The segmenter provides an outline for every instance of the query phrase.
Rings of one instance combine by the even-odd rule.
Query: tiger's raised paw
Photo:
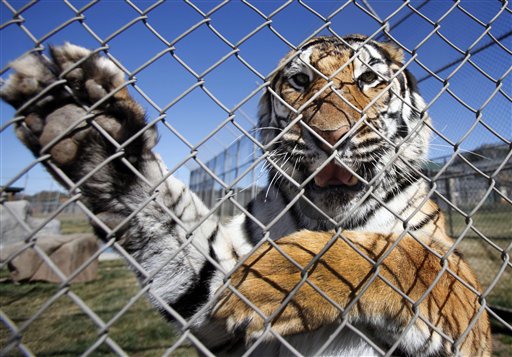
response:
[[[15,124],[16,134],[25,145],[31,149],[36,156],[49,153],[53,162],[61,167],[67,167],[79,160],[81,152],[86,151],[93,145],[109,145],[108,141],[113,139],[120,144],[137,134],[146,125],[144,111],[130,96],[127,90],[123,72],[109,59],[82,47],[67,43],[62,46],[50,48],[50,60],[40,54],[28,54],[10,63],[13,72],[0,88],[0,97],[13,106],[24,119]],[[156,133],[151,129],[141,135],[143,142],[138,148],[144,147],[151,148],[156,140]]]
[[[9,64],[14,71],[2,85],[0,89],[0,96],[17,110],[35,97],[35,101],[28,106],[27,110],[31,109],[44,107],[50,101],[69,99],[72,95],[87,105],[92,105],[112,92],[115,99],[126,99],[128,92],[123,86],[125,82],[123,72],[109,59],[82,47],[67,43],[62,46],[50,47],[50,60],[38,53],[27,54]],[[58,81],[61,81],[72,90],[67,92],[63,85],[59,85]],[[40,99],[35,96],[41,94]]]

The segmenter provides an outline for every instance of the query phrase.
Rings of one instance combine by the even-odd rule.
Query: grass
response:
[[[512,238],[512,226],[511,222],[512,212],[512,208],[508,205],[501,206],[494,206],[490,208],[481,207],[475,214],[470,217],[473,219],[472,225],[484,235],[489,238],[493,239],[508,238]],[[453,210],[451,212],[451,219],[447,211],[445,214],[447,226],[447,231],[454,237],[459,236],[465,230],[468,225],[465,220],[468,218]],[[468,237],[480,237],[477,233],[470,228],[465,235]],[[465,209],[463,212],[470,213],[472,209]]]
[[[465,260],[471,267],[477,276],[484,290],[493,282],[503,265],[503,261],[501,257],[501,251],[494,248],[482,239],[476,238],[464,238],[458,248],[463,254]],[[488,304],[512,309],[512,270],[508,266],[500,276],[496,284],[490,293],[487,298]],[[509,245],[512,241],[512,237],[508,239],[497,239],[493,241],[502,249]]]
[[[90,224],[86,219],[82,218],[68,218],[61,220],[61,234],[65,234],[86,233],[92,233],[93,230]]]
[[[492,355],[496,357],[510,357],[512,349],[512,335],[508,334],[509,335],[503,334],[493,334],[493,353]]]
[[[58,298],[32,322],[24,332],[21,341],[37,356],[69,356],[82,354],[98,340],[99,328],[92,320],[68,295],[64,294]],[[179,336],[168,322],[164,321],[143,296],[135,302],[119,319],[113,321],[107,333],[127,354],[137,356],[149,356],[160,355],[175,342]],[[100,262],[99,280],[71,285],[70,291],[82,300],[105,322],[111,321],[138,291],[138,285],[134,276],[121,260]],[[36,314],[43,305],[60,290],[57,285],[48,283],[30,283],[18,284],[3,282],[0,286],[0,305],[2,310],[19,327]],[[3,324],[0,328],[0,346],[4,347],[11,335]],[[176,350],[175,355],[190,356],[196,355],[194,351],[188,344]],[[115,355],[109,346],[104,343],[95,351],[95,355]],[[13,349],[9,355],[22,354]]]
[[[497,250],[480,238],[473,238],[467,237],[463,239],[458,248],[463,254],[465,260],[471,267],[477,276],[481,284],[484,290],[493,282],[500,270],[503,264],[501,257],[501,251]],[[486,298],[489,305],[512,310],[512,271],[508,266],[498,279],[496,284],[489,293]],[[502,357],[509,357],[512,350],[512,331],[508,330],[497,321],[491,320],[492,324],[493,338],[493,356]],[[493,239],[493,241],[499,248],[504,249],[512,242],[512,238]]]
[[[481,207],[472,217],[472,224],[480,233],[497,246],[494,247],[472,229],[466,231],[461,242],[457,247],[464,255],[464,257],[476,274],[484,289],[491,285],[499,273],[503,265],[502,252],[509,246],[512,241],[512,208],[506,205],[489,208]],[[499,277],[497,282],[487,298],[489,303],[493,305],[512,309],[512,271],[508,266]],[[456,212],[452,212],[451,221],[452,236],[456,239],[461,236],[467,227],[466,218]],[[445,214],[447,223],[447,228],[450,233],[450,227],[448,214]],[[468,208],[465,212],[471,212]]]
[[[466,261],[474,271],[484,290],[488,287],[497,279],[496,283],[486,298],[489,305],[512,310],[512,270],[508,265],[498,278],[498,275],[503,266],[502,252],[512,243],[512,209],[508,206],[498,206],[491,209],[482,207],[472,216],[472,225],[483,235],[495,244],[497,249],[484,240],[481,236],[471,229],[467,230],[461,242],[457,247],[463,254]],[[510,357],[512,349],[512,333],[496,321],[492,321],[493,325],[492,329],[493,333],[494,356],[503,357]],[[454,238],[458,238],[467,227],[466,217],[452,210],[451,227],[450,226],[450,219],[446,213],[447,229]],[[470,213],[470,209],[464,211]]]

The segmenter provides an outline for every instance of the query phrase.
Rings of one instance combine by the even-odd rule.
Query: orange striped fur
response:
[[[387,235],[363,232],[345,231],[308,270],[301,270],[268,243],[262,245],[232,276],[232,285],[267,317],[276,314],[271,323],[272,329],[283,335],[288,335],[315,330],[328,324],[339,322],[345,315],[352,322],[384,318],[390,320],[404,328],[410,323],[435,339],[441,339],[445,351],[456,351],[465,356],[489,356],[491,352],[490,328],[486,312],[480,304],[476,292],[480,287],[469,267],[456,252],[446,255],[449,248],[445,243],[449,240],[440,226],[435,236],[420,236],[421,244],[409,234],[401,238],[396,234]],[[334,232],[314,232],[304,230],[276,241],[276,245],[304,269],[333,238]],[[217,306],[215,317],[227,321],[230,326],[246,326],[246,338],[257,337],[264,328],[264,320],[258,313],[235,294],[228,292]],[[281,304],[301,281],[303,274],[307,274],[308,282],[302,284],[285,307]],[[344,309],[353,301],[357,300],[356,304],[344,312],[335,307],[330,299]],[[387,255],[376,270],[368,258],[375,261]],[[443,262],[436,254],[446,258],[448,271],[443,271]],[[431,327],[438,329],[451,340],[441,338]],[[419,318],[414,318],[413,301],[418,306]],[[309,282],[322,291],[329,299],[325,299]],[[351,245],[359,249],[365,256],[360,255]],[[465,282],[460,282],[452,273]],[[390,249],[398,241],[397,247]]]

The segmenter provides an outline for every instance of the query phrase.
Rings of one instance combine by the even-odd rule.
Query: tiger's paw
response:
[[[310,330],[309,326],[305,326],[303,320],[301,320],[300,315],[288,308],[274,316],[281,308],[282,301],[278,299],[269,299],[254,305],[253,302],[258,300],[254,298],[254,294],[247,294],[245,290],[243,295],[251,302],[249,305],[236,295],[229,292],[225,298],[221,300],[213,311],[213,317],[224,322],[227,331],[236,336],[243,336],[247,344],[258,339],[271,340],[275,338],[275,333],[284,336]]]
[[[89,50],[66,42],[63,46],[50,48],[50,60],[39,54],[26,55],[11,63],[13,72],[0,88],[0,97],[10,104],[24,116],[24,120],[16,123],[15,127],[17,135],[24,144],[31,149],[36,156],[49,153],[54,163],[61,167],[69,166],[78,160],[83,149],[90,149],[91,145],[105,144],[110,138],[106,135],[100,133],[101,129],[120,144],[139,132],[146,124],[143,109],[129,96],[123,73],[112,61]],[[152,148],[156,139],[156,132],[149,130],[141,136],[143,142],[138,148]]]
[[[62,46],[50,48],[51,55],[54,63],[58,66],[58,70],[61,76],[68,81],[68,86],[72,89],[74,94],[87,103],[91,105],[111,94],[112,98],[118,100],[131,99],[128,94],[127,88],[123,86],[125,82],[125,75],[111,60],[82,47],[67,43]]]
[[[124,73],[109,59],[82,47],[67,43],[62,46],[50,47],[50,61],[38,53],[28,54],[12,62],[10,66],[14,71],[2,85],[0,89],[0,95],[2,99],[11,104],[14,108],[18,109],[36,96],[44,91],[41,98],[36,98],[35,102],[30,105],[25,109],[41,108],[49,102],[67,99],[71,96],[75,96],[81,100],[87,105],[92,105],[114,91],[112,96],[117,99],[127,99],[128,94],[124,84]],[[58,85],[52,88],[52,84],[62,79],[66,80],[66,84],[72,91],[65,91],[64,86]]]
[[[239,305],[238,307],[233,306],[229,308],[231,315],[227,316],[224,314],[226,310],[223,306],[224,311],[215,315],[216,319],[223,315],[225,323],[226,330],[234,336],[244,336],[245,343],[249,345],[253,342],[259,339],[266,341],[274,340],[276,335],[287,336],[302,332],[306,332],[310,330],[299,317],[301,316],[292,316],[287,312],[280,314],[276,317],[270,319],[270,310],[264,308],[263,311],[257,312],[247,305],[243,306]],[[277,308],[277,306],[270,307],[266,307],[272,309]]]

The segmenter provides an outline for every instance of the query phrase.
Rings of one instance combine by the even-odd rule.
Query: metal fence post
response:
[[[449,235],[453,237],[454,236],[454,232],[452,210],[453,210],[451,206],[447,204],[446,213],[447,219],[447,223]],[[453,203],[452,194],[452,189],[450,183],[450,178],[446,176],[443,181],[444,181],[445,188],[446,192],[446,197],[448,201]]]

